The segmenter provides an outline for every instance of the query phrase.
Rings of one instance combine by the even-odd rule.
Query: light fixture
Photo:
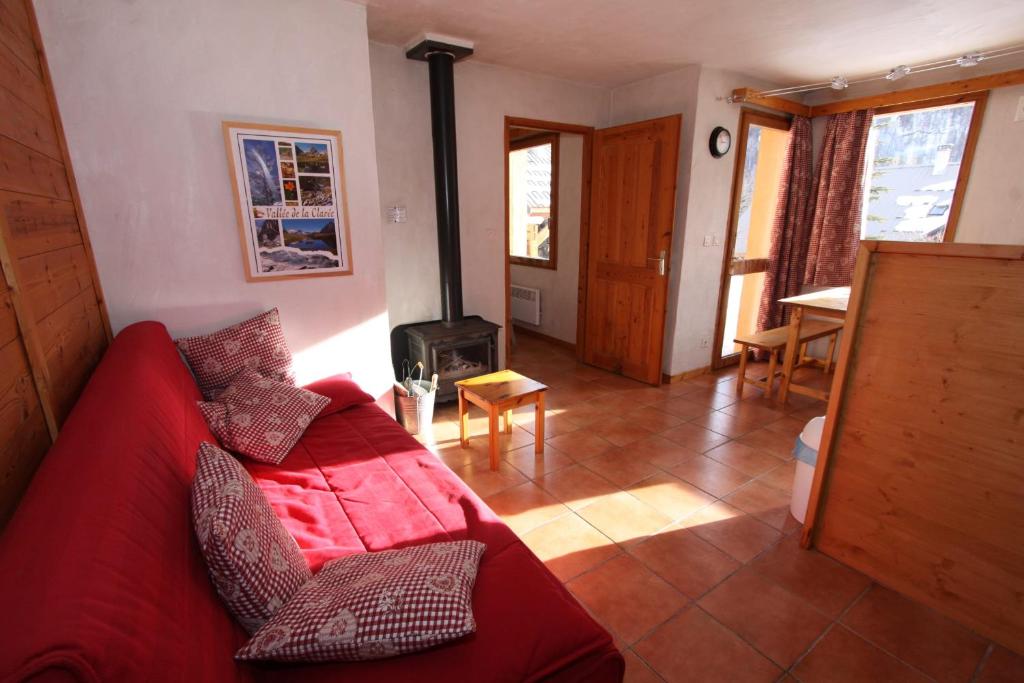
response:
[[[971,67],[976,65],[985,59],[985,55],[978,53],[970,53],[956,58],[956,64],[961,67]]]
[[[910,74],[912,69],[907,65],[900,65],[889,71],[885,77],[887,80],[894,81],[898,80]]]
[[[768,90],[750,92],[742,97],[730,97],[727,101],[734,102],[747,101],[752,98],[782,97],[831,88],[836,91],[843,91],[850,87],[870,82],[884,80],[895,81],[910,75],[941,69],[957,67],[973,67],[984,61],[990,61],[1015,55],[1024,54],[1024,43],[1004,47],[967,53],[957,57],[949,57],[928,62],[900,65],[888,71],[850,79],[843,76],[837,76],[828,81],[823,81]]]

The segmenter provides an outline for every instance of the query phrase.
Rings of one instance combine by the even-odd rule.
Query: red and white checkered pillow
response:
[[[295,380],[292,368],[292,357],[285,340],[278,310],[276,308],[252,318],[208,335],[188,337],[175,340],[177,346],[191,367],[203,396],[209,400],[230,383],[233,378],[243,369],[256,371],[269,378],[294,385]]]
[[[266,378],[254,371],[242,371],[229,386],[217,395],[215,401],[197,403],[210,428],[225,448],[256,460],[273,464],[280,464],[300,438],[311,421],[330,403],[330,399],[310,391]]]
[[[327,563],[236,655],[236,659],[292,662],[357,661],[383,658],[420,650],[475,632],[471,598],[479,562],[487,546],[475,541],[458,541],[410,547],[404,549],[347,556]]]
[[[191,491],[193,524],[212,580],[221,598],[238,621],[250,634],[254,633],[286,603],[313,576],[295,541],[285,529],[255,482],[235,458],[212,444],[202,443],[197,454],[197,468]]]

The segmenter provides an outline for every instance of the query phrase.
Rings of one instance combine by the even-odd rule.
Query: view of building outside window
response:
[[[862,239],[941,242],[949,219],[951,205],[967,140],[974,104],[974,102],[877,115],[873,119],[865,154],[864,195],[861,222]]]
[[[752,200],[754,191],[756,171],[759,157],[762,126],[751,125],[749,131],[746,143],[746,152],[741,188],[739,211],[734,248],[734,255],[743,256],[747,253],[747,245],[750,229]]]
[[[550,259],[551,187],[552,181],[552,146],[550,142],[509,152],[510,256],[546,260]]]

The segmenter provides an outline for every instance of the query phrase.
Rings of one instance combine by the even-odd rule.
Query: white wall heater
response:
[[[511,284],[511,317],[515,320],[521,321],[533,325],[541,325],[541,293],[540,289]]]

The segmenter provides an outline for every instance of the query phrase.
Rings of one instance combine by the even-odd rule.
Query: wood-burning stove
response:
[[[424,378],[435,372],[439,375],[438,401],[452,400],[457,396],[454,381],[497,371],[497,334],[500,327],[477,316],[463,317],[454,99],[454,62],[472,54],[472,48],[426,38],[405,52],[408,58],[427,62],[429,75],[441,299],[442,320],[398,326],[392,333],[393,357],[397,369],[403,359],[424,364]]]
[[[442,322],[419,324],[407,327],[405,331],[408,341],[408,358],[413,365],[418,361],[424,362],[424,376],[429,377],[435,372],[439,375],[438,400],[443,401],[455,399],[457,393],[454,383],[459,380],[492,372],[497,369],[497,336],[498,326],[475,316],[464,318],[455,326],[446,325]]]

